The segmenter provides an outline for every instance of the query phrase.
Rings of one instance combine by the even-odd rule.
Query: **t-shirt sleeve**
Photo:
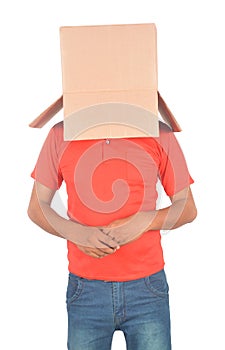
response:
[[[62,183],[63,179],[62,174],[60,170],[59,147],[59,141],[57,138],[59,130],[60,129],[55,126],[50,129],[50,130],[46,138],[42,147],[37,161],[35,167],[32,172],[31,175],[32,178],[49,188],[53,190],[59,189]]]
[[[182,150],[173,132],[169,129],[164,129],[160,136],[160,144],[161,154],[159,168],[159,177],[166,193],[169,197],[173,195],[185,188],[190,186],[194,181],[190,175],[184,155]]]

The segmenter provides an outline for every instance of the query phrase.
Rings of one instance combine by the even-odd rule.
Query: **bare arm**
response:
[[[174,229],[191,222],[195,219],[197,215],[197,211],[191,189],[190,187],[187,187],[170,198],[171,202],[171,205],[165,208],[156,211],[153,219],[146,228],[145,232],[146,231],[151,230],[161,230],[159,229],[167,230]]]
[[[46,187],[44,193],[43,192],[44,198],[44,202],[37,194],[37,183],[35,182],[33,186],[33,187],[29,204],[27,212],[30,219],[41,228],[47,232],[59,237],[64,238],[50,223],[45,214],[44,214],[45,210],[46,210],[50,210],[50,206],[55,193],[56,192]],[[44,205],[46,209],[42,210]],[[41,202],[42,200],[42,204],[40,204]]]
[[[51,207],[51,203],[55,193],[56,192],[36,181],[34,184],[31,195],[28,211],[28,215],[31,220],[45,231],[56,236],[64,238],[78,245],[79,248],[87,254],[96,257],[101,257],[106,255],[106,254],[113,253],[118,246],[118,244],[108,236],[103,233],[99,228],[91,226],[86,226],[64,218],[57,214]]]
[[[132,241],[138,238],[145,232],[152,230],[169,230],[177,228],[185,224],[192,222],[196,218],[197,212],[192,193],[190,187],[187,187],[170,198],[171,200],[171,205],[165,208],[157,210],[146,212],[141,211],[129,217],[119,220],[112,222],[109,226],[109,228],[105,228],[105,232],[111,236],[116,238],[117,241],[122,245]]]

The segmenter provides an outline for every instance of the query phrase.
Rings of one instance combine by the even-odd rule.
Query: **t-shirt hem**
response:
[[[129,274],[129,277],[126,273],[126,275],[114,276],[109,276],[97,275],[95,274],[94,276],[92,275],[82,273],[82,274],[71,269],[69,269],[69,272],[77,276],[85,279],[94,280],[98,280],[110,282],[123,282],[135,280],[147,277],[160,271],[163,269],[164,269],[165,263],[164,263],[160,265],[158,265],[155,269],[151,269],[151,270],[147,272],[147,271],[141,273]]]

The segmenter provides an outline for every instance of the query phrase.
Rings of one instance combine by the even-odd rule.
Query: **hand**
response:
[[[112,249],[114,248],[103,248],[101,249],[88,247],[77,245],[78,249],[80,250],[87,255],[88,255],[95,258],[102,258],[106,256],[115,253],[118,248]]]
[[[131,216],[122,219],[116,220],[111,223],[107,226],[103,228],[103,232],[110,237],[116,241],[120,246],[128,243],[139,238],[144,232],[146,232],[155,216],[156,212],[152,211],[153,212],[139,212]]]
[[[103,229],[101,227],[87,226],[79,224],[71,220],[69,224],[70,226],[67,232],[67,239],[79,246],[88,253],[88,252],[92,252],[92,256],[93,255],[96,255],[96,251],[94,254],[93,253],[97,248],[97,255],[107,254],[114,252],[114,250],[119,248],[119,245],[115,238],[108,235],[104,233]],[[98,250],[102,250],[100,254]]]

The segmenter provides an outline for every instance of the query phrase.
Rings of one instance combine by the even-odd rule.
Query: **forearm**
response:
[[[106,234],[108,234],[116,238],[118,242],[122,245],[130,242],[138,238],[145,232],[153,230],[169,230],[174,229],[181,226],[194,220],[197,214],[197,212],[190,189],[186,189],[181,192],[175,195],[172,199],[172,204],[165,208],[157,210],[149,211],[141,211],[131,216],[121,219],[112,222],[109,226],[104,229]]]
[[[28,209],[28,215],[32,221],[44,230],[56,236],[64,238],[80,246],[91,248],[103,249],[105,253],[105,249],[110,248],[107,252],[111,252],[118,247],[118,243],[110,237],[103,233],[101,229],[97,227],[91,226],[83,225],[75,221],[65,219],[58,214],[50,205],[52,196],[46,196],[47,200],[42,200],[41,197],[43,197],[43,193],[40,191],[38,196],[35,187],[32,192],[31,200]],[[39,190],[44,186],[39,185]]]
[[[28,215],[31,220],[41,228],[47,232],[56,236],[69,240],[73,234],[74,236],[75,231],[79,229],[81,225],[66,219],[57,214],[49,205],[50,204],[36,202],[34,206],[30,205],[28,209]]]
[[[145,213],[147,225],[146,226],[145,232],[149,230],[170,230],[175,229],[181,226],[193,221],[196,215],[195,211],[191,208],[186,207],[186,200],[181,200],[176,202],[165,208],[153,211],[148,213],[148,212]],[[149,224],[148,222],[148,218],[149,216]]]

